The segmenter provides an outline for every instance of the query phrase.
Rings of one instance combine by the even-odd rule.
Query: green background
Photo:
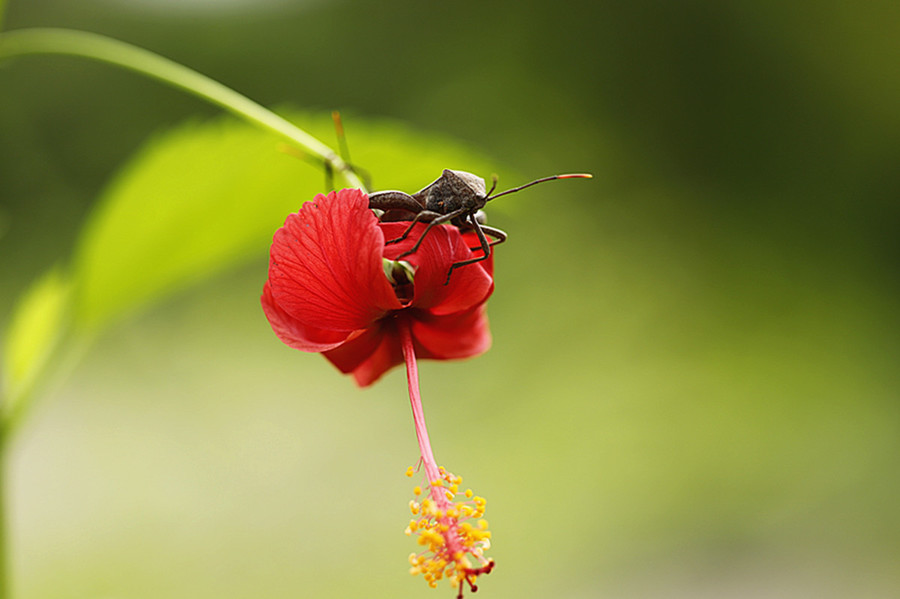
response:
[[[4,27],[67,26],[102,33],[158,51],[269,105],[345,111],[352,153],[354,119],[389,118],[463,141],[507,170],[501,188],[557,172],[593,171],[595,180],[550,183],[491,204],[491,223],[511,234],[496,256],[496,291],[490,303],[494,348],[466,363],[422,363],[423,397],[438,460],[487,498],[497,570],[483,580],[478,598],[895,597],[900,593],[900,381],[898,375],[898,268],[900,260],[900,6],[895,2],[458,2],[435,5],[419,1],[237,3],[10,0]],[[404,535],[411,484],[402,472],[418,458],[403,373],[395,371],[371,389],[359,390],[320,357],[292,351],[276,341],[258,306],[267,256],[259,251],[237,268],[126,319],[100,337],[71,376],[38,403],[12,449],[8,481],[14,596],[24,598],[446,597],[406,575],[406,556],[416,547]],[[188,119],[211,118],[216,109],[132,74],[71,57],[34,57],[0,65],[0,314],[5,323],[17,297],[33,279],[70,254],[85,217],[113,174],[149,138]]]

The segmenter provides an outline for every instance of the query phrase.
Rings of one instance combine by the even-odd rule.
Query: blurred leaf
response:
[[[32,286],[20,299],[14,310],[3,348],[4,395],[11,403],[2,407],[7,414],[18,408],[15,404],[32,385],[66,330],[66,320],[70,297],[70,285],[59,268],[50,271],[37,281]]]
[[[284,218],[324,188],[324,173],[318,168],[284,151],[278,138],[227,117],[204,123],[189,123],[153,139],[116,177],[85,227],[75,257],[74,276],[77,286],[75,317],[79,325],[94,328],[176,290],[209,277],[252,256],[263,255]],[[455,142],[415,133],[395,122],[371,122],[355,118],[346,120],[353,161],[372,174],[378,186],[414,191],[426,185],[448,167],[488,173],[487,161]],[[286,115],[311,134],[325,140],[335,137],[330,115],[293,114]]]

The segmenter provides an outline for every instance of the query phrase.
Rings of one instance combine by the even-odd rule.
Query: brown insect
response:
[[[511,189],[492,195],[497,185],[497,179],[495,175],[490,191],[486,191],[485,180],[469,172],[445,169],[440,177],[421,190],[411,195],[400,191],[382,191],[369,194],[369,208],[383,211],[382,221],[411,221],[409,227],[398,237],[385,242],[391,244],[405,240],[418,222],[429,223],[412,248],[401,254],[400,258],[415,253],[434,226],[449,223],[465,230],[474,230],[479,240],[481,255],[451,265],[447,277],[448,283],[454,269],[485,260],[491,255],[491,246],[504,242],[508,235],[502,230],[487,226],[483,209],[488,201],[510,194],[540,183],[559,179],[580,178],[592,178],[591,174],[562,174],[541,178]]]

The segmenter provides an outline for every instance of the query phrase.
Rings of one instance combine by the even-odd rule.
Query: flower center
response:
[[[412,300],[414,296],[414,280],[415,268],[408,262],[401,260],[390,260],[386,258],[382,258],[384,272],[393,289],[396,296],[401,303],[405,305],[409,304]]]

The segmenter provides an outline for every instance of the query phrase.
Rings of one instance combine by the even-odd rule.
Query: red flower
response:
[[[456,269],[446,285],[450,265],[476,256],[470,248],[478,245],[477,237],[451,226],[436,226],[430,231],[416,252],[403,258],[405,264],[393,261],[417,241],[426,225],[420,223],[403,242],[385,245],[385,240],[399,237],[409,224],[405,222],[380,223],[368,206],[368,197],[357,189],[343,189],[305,203],[298,213],[289,215],[283,227],[276,232],[270,251],[269,275],[261,299],[264,311],[277,336],[287,345],[307,352],[321,352],[344,373],[352,373],[360,386],[370,385],[389,369],[404,362],[399,326],[409,327],[417,358],[452,359],[471,357],[487,350],[491,342],[484,305],[493,290],[492,258]]]

